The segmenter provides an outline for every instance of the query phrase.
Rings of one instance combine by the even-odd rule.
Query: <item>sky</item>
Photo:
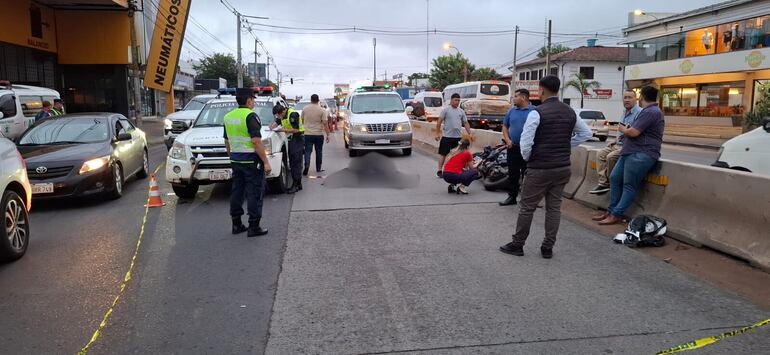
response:
[[[214,53],[227,53],[235,55],[237,46],[236,17],[227,7],[231,6],[243,15],[265,17],[269,19],[249,19],[241,35],[243,63],[254,62],[255,35],[261,41],[259,62],[265,63],[265,48],[271,57],[270,78],[276,82],[277,70],[283,74],[282,92],[291,97],[316,93],[323,97],[333,97],[333,83],[347,83],[355,87],[371,81],[374,71],[374,53],[373,40],[376,36],[377,80],[392,79],[393,75],[426,72],[429,60],[450,53],[441,47],[449,42],[478,67],[490,67],[507,74],[514,53],[514,35],[510,33],[479,36],[434,33],[427,36],[423,33],[427,27],[430,31],[491,32],[512,30],[518,25],[522,32],[518,35],[517,63],[533,58],[537,50],[545,44],[546,19],[552,20],[552,42],[574,47],[585,45],[587,39],[599,34],[599,45],[617,45],[622,39],[622,28],[627,26],[629,12],[640,7],[640,1],[588,0],[517,1],[509,0],[361,0],[317,1],[215,0],[192,0],[181,60],[195,60]],[[653,13],[665,12],[678,13],[721,2],[713,0],[646,0],[642,10]],[[349,32],[349,28],[377,30],[382,33]],[[414,35],[395,35],[391,31],[422,31]],[[289,78],[294,78],[294,85],[289,84]]]

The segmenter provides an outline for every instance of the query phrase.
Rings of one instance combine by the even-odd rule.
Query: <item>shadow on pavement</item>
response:
[[[400,172],[390,157],[391,153],[387,156],[376,152],[371,152],[361,157],[352,160],[347,168],[341,170],[328,176],[322,186],[329,188],[384,188],[401,189],[414,188],[418,186],[420,181],[420,176],[417,174],[409,174]]]

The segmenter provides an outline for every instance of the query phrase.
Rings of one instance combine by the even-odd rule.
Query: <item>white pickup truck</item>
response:
[[[171,183],[175,194],[182,198],[194,198],[200,186],[230,180],[232,175],[229,157],[225,148],[223,134],[224,130],[223,125],[225,115],[238,107],[234,97],[233,96],[210,100],[204,107],[190,128],[177,136],[167,156],[166,169],[166,180]],[[273,172],[266,176],[268,187],[272,193],[283,193],[292,184],[288,161],[288,139],[284,133],[271,131],[268,126],[275,120],[271,110],[275,104],[286,105],[282,99],[273,97],[257,97],[254,110],[260,118],[262,125],[262,137]]]

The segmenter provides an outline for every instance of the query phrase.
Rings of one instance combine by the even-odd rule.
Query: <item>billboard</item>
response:
[[[339,84],[334,84],[334,90],[335,96],[343,95],[347,95],[348,94],[350,89],[350,85],[345,83],[346,84],[341,84],[337,83]]]
[[[144,82],[145,87],[165,92],[171,92],[175,76],[189,12],[190,0],[160,0],[148,58]]]

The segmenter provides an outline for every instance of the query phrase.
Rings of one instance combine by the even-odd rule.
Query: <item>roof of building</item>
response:
[[[628,47],[609,47],[599,46],[589,47],[583,46],[564,52],[551,55],[551,62],[573,62],[577,61],[606,62],[626,62],[628,58]],[[547,58],[537,58],[526,62],[517,64],[517,68],[526,67],[538,64],[544,64]]]
[[[714,13],[729,8],[730,8],[752,2],[756,0],[731,0],[706,6],[655,20],[641,23],[623,29],[624,32],[629,32],[663,24],[675,21],[697,16],[708,13]]]

